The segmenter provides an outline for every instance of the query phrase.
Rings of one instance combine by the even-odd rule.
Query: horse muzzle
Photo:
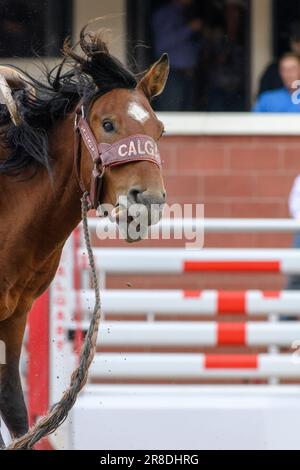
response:
[[[120,232],[125,239],[129,242],[136,242],[147,238],[149,227],[158,223],[161,219],[166,197],[166,193],[153,193],[149,191],[142,191],[137,188],[131,188],[129,191],[127,196],[118,198],[120,199],[111,215],[112,219],[118,223]]]

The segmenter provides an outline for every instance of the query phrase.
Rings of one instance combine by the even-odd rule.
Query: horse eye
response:
[[[104,121],[103,124],[103,128],[105,131],[106,132],[110,133],[114,131],[114,126],[112,122],[110,121]]]

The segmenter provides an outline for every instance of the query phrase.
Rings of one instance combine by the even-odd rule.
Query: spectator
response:
[[[294,183],[290,194],[289,201],[289,208],[291,217],[296,220],[300,220],[300,175],[298,175]],[[289,276],[288,275],[288,279],[286,287],[287,290],[300,290],[300,274],[294,274]],[[300,249],[300,233],[296,233],[294,237],[293,248]],[[282,316],[281,319],[283,320],[290,321],[297,320],[297,318],[289,316]]]
[[[199,52],[201,47],[201,33],[203,25],[202,19],[195,17],[192,20],[189,12],[193,5],[193,0],[172,0],[171,2],[157,10],[153,16],[152,25],[155,53],[157,58],[164,52],[169,53],[171,67],[169,79],[164,93],[157,101],[157,109],[164,111],[189,111],[193,110],[194,71],[198,61]]]
[[[2,6],[0,21],[0,57],[8,57],[14,54],[14,56],[24,57],[31,56],[33,48],[32,45],[33,37],[32,26],[34,19],[34,13],[24,0],[11,0],[8,2],[6,0]]]
[[[260,82],[259,91],[259,95],[266,91],[270,91],[276,89],[283,88],[283,83],[279,73],[279,67],[278,60],[269,65],[263,75]],[[297,22],[292,25],[291,29],[290,40],[290,51],[300,56],[300,22]]]
[[[300,104],[295,104],[292,99],[292,95],[295,91],[294,82],[300,80],[300,57],[294,53],[286,53],[281,59],[279,63],[279,71],[281,79],[283,83],[283,87],[275,90],[265,92],[261,95],[259,97],[253,110],[254,112],[267,113],[296,113],[300,112]]]
[[[245,92],[244,62],[245,58],[245,50],[243,44],[244,29],[243,20],[245,16],[246,3],[242,0],[226,0],[224,10],[224,27],[214,36],[216,36],[211,47],[210,56],[211,67],[208,94],[208,111],[215,112],[234,112],[243,111],[245,107],[243,99]]]

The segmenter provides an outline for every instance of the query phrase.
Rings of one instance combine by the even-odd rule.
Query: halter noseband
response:
[[[88,150],[92,160],[93,166],[89,196],[91,208],[97,209],[101,199],[101,193],[103,178],[105,172],[105,168],[120,165],[127,163],[141,161],[149,161],[161,168],[161,159],[157,144],[152,138],[146,135],[140,134],[129,136],[113,144],[102,143],[98,144],[85,116],[84,107],[82,106],[76,108],[75,123],[75,150],[74,155],[75,165],[75,169],[79,185],[82,192],[86,192],[85,186],[81,178],[81,138]]]

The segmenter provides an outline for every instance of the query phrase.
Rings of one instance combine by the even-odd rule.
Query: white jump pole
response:
[[[125,248],[120,249],[116,248],[109,248],[105,249],[99,248],[94,248],[94,254],[97,266],[104,272],[115,274],[125,273],[148,274],[160,273],[163,274],[172,274],[192,272],[222,272],[271,273],[294,274],[300,273],[300,250],[294,249],[201,249],[197,250],[175,249],[160,249],[162,248],[150,249],[138,248],[134,250]],[[88,269],[88,264],[87,255],[78,250],[78,261],[80,269]]]
[[[182,230],[190,231],[203,230],[208,233],[249,233],[253,232],[268,233],[272,232],[281,233],[291,233],[300,232],[300,221],[289,219],[237,219],[196,219],[187,218],[183,219],[164,219],[157,225],[157,229],[154,229],[154,233],[158,233],[163,230],[166,231],[171,230],[171,232]],[[89,225],[92,230],[101,230],[109,225],[113,226],[114,224],[108,221],[108,219],[100,219],[95,217],[89,219]]]
[[[124,290],[113,289],[102,291],[102,308],[105,313],[114,315],[127,314],[134,315],[147,314],[149,311],[167,315],[186,314],[196,316],[235,315],[245,315],[252,316],[263,315],[284,314],[300,316],[300,291],[282,291],[268,292],[252,290],[236,292],[211,290],[197,291],[165,290],[136,290],[132,289]],[[90,312],[94,301],[94,294],[92,290],[81,292],[69,291],[67,295],[69,308],[73,313],[76,309],[79,300],[81,307],[86,313]]]
[[[156,379],[177,380],[220,379],[249,378],[253,379],[274,377],[296,379],[300,379],[300,363],[290,354],[273,355],[267,354],[259,354],[237,355],[208,354],[148,353],[103,353],[96,356],[91,372],[91,377],[102,379],[134,379],[138,380],[147,379],[152,380]]]
[[[162,322],[106,321],[101,324],[98,337],[98,347],[138,347],[142,348],[147,347],[155,347],[166,348],[171,347],[182,348],[230,346],[265,347],[275,344],[280,347],[290,348],[295,341],[300,339],[300,322],[277,323],[255,322]],[[85,321],[82,325],[83,330],[87,331],[89,323]],[[69,331],[74,331],[74,324],[69,324]]]

